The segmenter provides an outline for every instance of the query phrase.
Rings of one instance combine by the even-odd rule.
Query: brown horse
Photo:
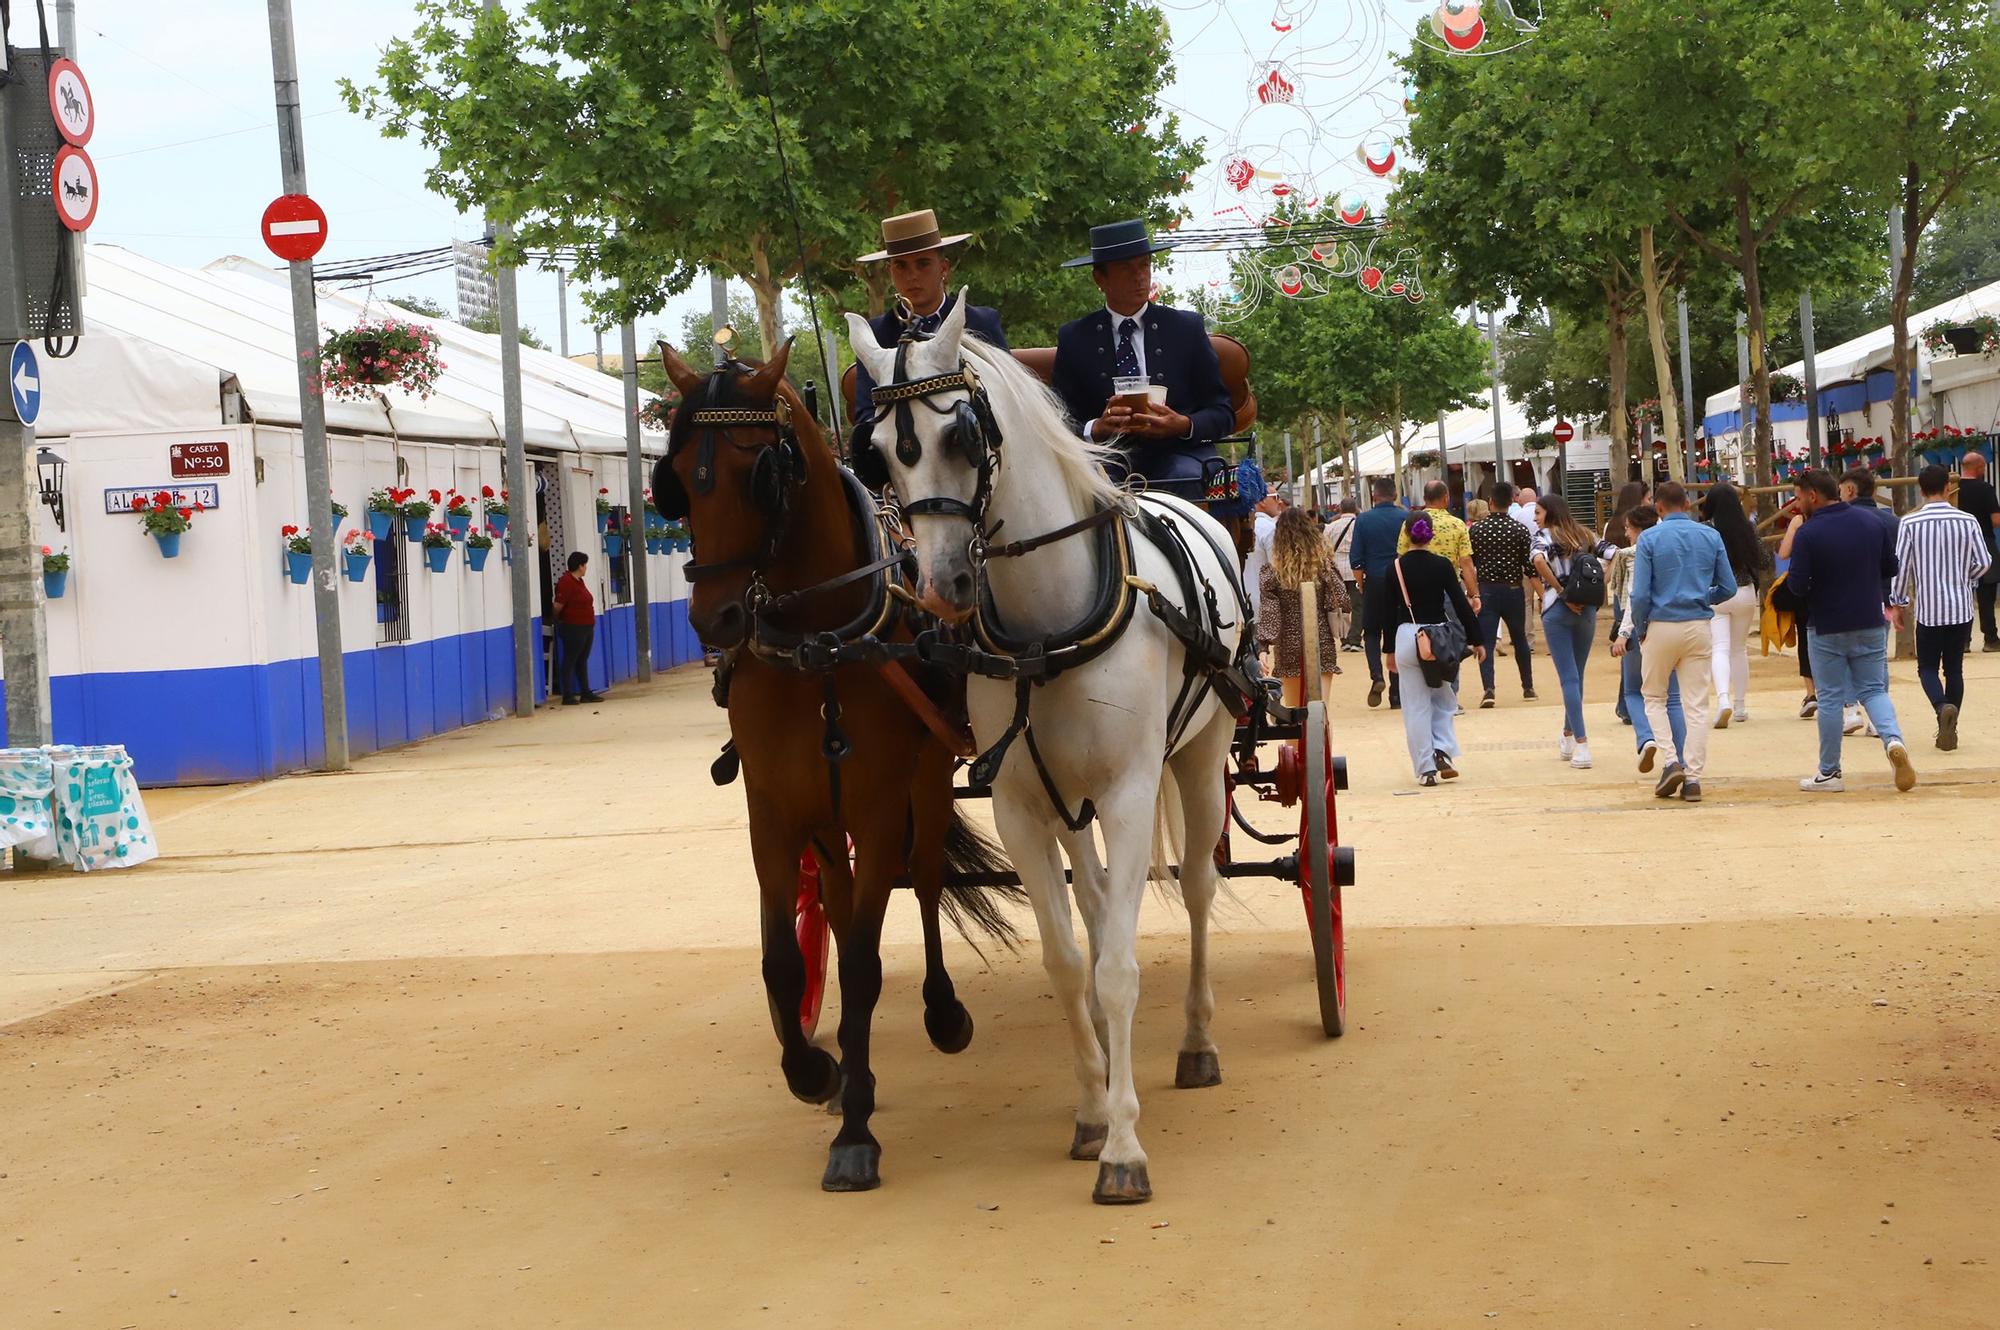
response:
[[[764,979],[788,1088],[814,1105],[841,1098],[843,1124],[832,1144],[821,1186],[837,1192],[878,1187],[880,1147],[868,1128],[876,1097],[869,1059],[871,1020],[881,987],[880,933],[891,887],[912,884],[920,903],[926,944],[925,1026],[933,1045],[950,1054],[965,1048],[974,1028],[942,963],[939,904],[963,933],[969,923],[1012,947],[1016,934],[995,907],[993,889],[945,886],[947,868],[988,874],[1006,867],[1003,855],[964,824],[952,807],[952,752],[923,717],[924,704],[897,667],[807,659],[798,647],[861,626],[882,633],[897,611],[874,575],[844,580],[846,574],[892,561],[876,554],[872,508],[842,470],[819,428],[784,378],[790,343],[761,368],[733,361],[707,376],[662,344],[662,363],[684,399],[672,423],[668,455],[654,468],[653,493],[663,515],[687,514],[694,545],[688,618],[703,642],[727,653],[726,707],[746,794],[753,858],[760,885]],[[838,946],[840,1063],[807,1040],[799,1015],[807,974],[793,923],[801,856],[809,850],[819,862],[824,907]]]

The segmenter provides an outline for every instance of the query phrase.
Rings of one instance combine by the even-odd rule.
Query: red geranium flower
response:
[[[183,520],[190,521],[194,514],[192,509],[186,508],[180,508],[178,511]]]
[[[482,486],[481,493],[482,498],[491,499],[495,497],[495,492],[491,486]]]
[[[281,536],[289,538],[298,534],[299,527],[293,525],[286,525],[281,527]]]
[[[601,495],[608,495],[608,488],[601,487],[598,493]]]
[[[149,502],[147,496],[141,495],[134,495],[131,501],[131,510],[135,512],[141,512],[147,509]]]
[[[153,503],[158,506],[163,507],[173,506],[173,497],[170,492],[163,490],[155,493],[153,497]]]
[[[438,504],[442,502],[442,497],[440,491],[436,489],[432,489],[428,491],[428,496],[431,503]]]

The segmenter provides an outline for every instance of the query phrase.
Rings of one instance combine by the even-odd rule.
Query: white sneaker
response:
[[[1917,784],[1917,775],[1905,746],[1901,740],[1892,739],[1885,745],[1886,753],[1894,771],[1895,785],[1899,792],[1907,792]]]
[[[1713,729],[1726,729],[1730,726],[1734,710],[1728,704],[1724,704],[1718,709],[1713,722]]]
[[[1843,735],[1853,735],[1861,732],[1868,723],[1864,711],[1857,705],[1846,707],[1843,713],[1843,722],[1842,731]]]
[[[1570,761],[1577,747],[1573,735],[1563,734],[1559,741],[1559,760]]]
[[[1648,739],[1641,747],[1638,754],[1638,771],[1643,774],[1650,773],[1653,769],[1657,760],[1659,750],[1657,742]]]
[[[1844,782],[1840,773],[1836,772],[1831,774],[1817,773],[1811,777],[1800,780],[1799,787],[1802,791],[1827,793],[1844,792],[1845,788]]]
[[[1747,708],[1747,703],[1740,703],[1733,708],[1733,723],[1737,725],[1749,723],[1751,718]]]
[[[1574,747],[1569,764],[1573,769],[1583,770],[1590,769],[1593,765],[1591,755],[1587,743],[1578,743]]]

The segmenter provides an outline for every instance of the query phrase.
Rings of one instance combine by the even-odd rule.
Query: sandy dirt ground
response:
[[[1416,792],[1393,715],[1364,709],[1358,657],[1346,657],[1334,722],[1355,776],[1340,813],[1362,875],[1350,892],[1351,1034],[1320,1038],[1297,894],[1245,882],[1214,949],[1223,1086],[1171,1089],[1186,963],[1178,915],[1148,905],[1137,1063],[1156,1201],[1130,1210],[1091,1206],[1092,1167],[1065,1158],[1073,1098],[1066,1041],[1037,956],[950,954],[979,1035],[954,1059],[923,1040],[914,908],[893,910],[877,1045],[885,1187],[869,1196],[825,1196],[816,1185],[835,1123],[785,1093],[758,978],[740,795],[704,777],[722,728],[698,675],[368,759],[351,774],[149,797],[168,857],[126,874],[0,879],[0,1326],[429,1327],[1296,1323],[1333,1326],[1992,1327],[2000,1300],[2000,919],[1989,863],[2000,732],[1978,703],[2000,695],[2000,665],[1975,656],[1963,748],[1936,755],[1906,664],[1894,672],[1924,784],[1898,797],[1872,744],[1850,755],[1853,793],[1813,800],[1794,789],[1814,752],[1787,661],[1759,662],[1752,725],[1715,735],[1706,806],[1659,805],[1631,769],[1629,733],[1608,717],[1609,660],[1593,663],[1594,772],[1553,761],[1554,704],[1516,701],[1503,660],[1501,708],[1462,720],[1466,775],[1454,788]]]

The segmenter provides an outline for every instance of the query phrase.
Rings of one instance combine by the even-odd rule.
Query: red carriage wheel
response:
[[[1299,880],[1309,919],[1322,1025],[1328,1037],[1342,1036],[1345,1026],[1345,967],[1341,888],[1334,869],[1337,829],[1334,820],[1334,774],[1327,748],[1325,709],[1317,699],[1307,704],[1302,745],[1303,750],[1304,794],[1298,856]]]
[[[820,867],[812,851],[801,856],[799,889],[795,910],[795,933],[804,961],[806,983],[800,1006],[800,1021],[805,1037],[810,1041],[815,1035],[825,995],[830,932],[821,897]]]

